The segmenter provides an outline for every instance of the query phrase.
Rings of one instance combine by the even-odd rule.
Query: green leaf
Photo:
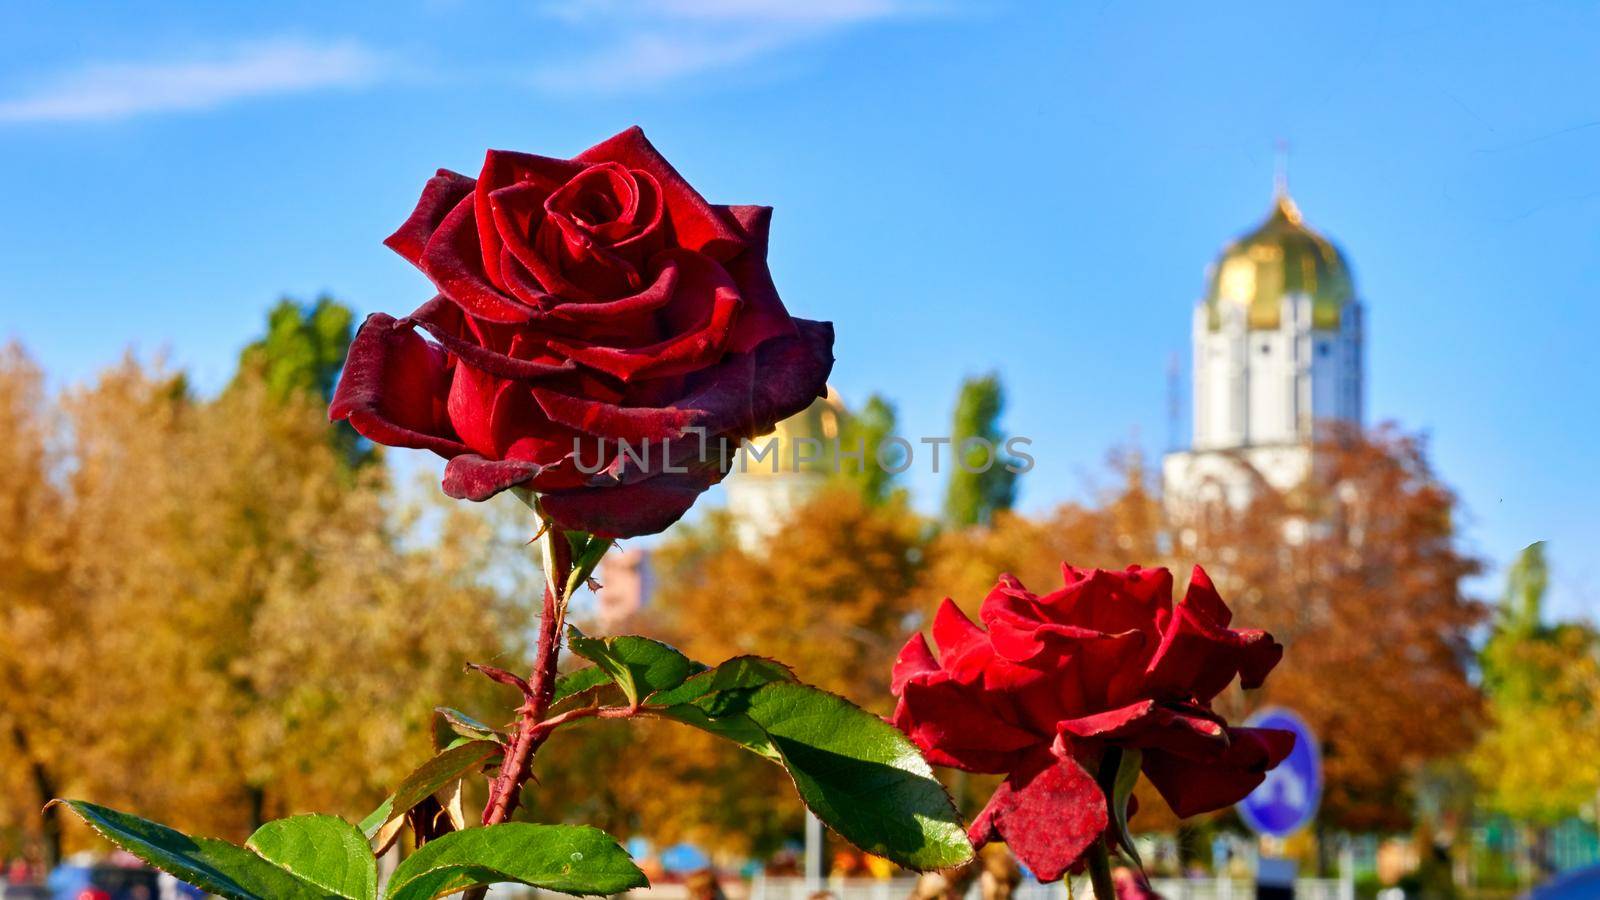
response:
[[[595,663],[619,686],[631,705],[637,705],[656,692],[676,687],[691,675],[704,670],[705,666],[691,661],[680,652],[666,644],[639,636],[629,635],[601,638],[586,637],[575,628],[569,628],[568,644],[572,652]]]
[[[377,872],[376,859],[362,832],[343,820],[330,815],[302,815],[269,822],[260,827],[246,842],[246,846],[267,861],[274,864],[338,897],[354,900],[373,900],[377,892]]]
[[[648,880],[614,839],[601,830],[585,826],[510,823],[455,832],[425,844],[401,863],[390,880],[386,900],[422,900],[481,884],[512,881],[562,893],[582,895],[607,895],[648,886]]]
[[[605,669],[598,666],[588,666],[560,676],[558,678],[552,700],[552,706],[582,693],[612,683],[612,679]]]
[[[439,707],[434,710],[437,723],[441,723],[450,731],[469,740],[486,740],[504,743],[506,739],[504,733],[458,710],[447,707]]]
[[[971,858],[972,849],[952,801],[914,745],[903,733],[874,715],[837,696],[803,684],[772,682],[751,693],[744,714],[763,730],[781,756],[803,800],[831,829],[863,849],[913,869],[926,870],[955,866]]]
[[[364,819],[358,826],[368,839],[377,837],[387,824],[403,816],[415,805],[451,783],[473,772],[491,758],[501,753],[503,748],[495,741],[471,741],[445,750],[417,768],[401,782],[394,794]]]
[[[215,839],[188,836],[161,824],[95,804],[77,800],[58,800],[108,841],[149,864],[205,891],[235,900],[319,900],[328,896],[327,890],[296,876],[243,848]]]
[[[777,764],[783,765],[783,758],[764,730],[747,716],[740,714],[730,714],[713,718],[702,708],[694,704],[682,704],[655,711],[657,715],[696,727],[728,740]]]
[[[1118,844],[1142,872],[1143,865],[1128,827],[1128,811],[1129,799],[1141,773],[1142,751],[1137,748],[1112,748],[1108,753],[1118,753],[1117,767],[1112,777],[1109,792],[1113,835]]]
[[[709,713],[716,714],[718,704],[713,695],[751,690],[775,681],[795,681],[794,674],[788,666],[767,658],[755,656],[741,656],[729,659],[714,668],[698,673],[672,689],[661,691],[650,698],[652,705],[671,706],[692,702],[700,703]]]

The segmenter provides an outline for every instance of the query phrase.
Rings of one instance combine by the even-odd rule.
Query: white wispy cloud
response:
[[[534,78],[543,87],[567,91],[616,91],[651,88],[698,73],[731,68],[862,24],[922,15],[947,9],[949,3],[938,0],[585,0],[577,3],[570,0],[544,5],[545,13],[574,27],[604,35],[594,51],[547,65]]]
[[[39,83],[31,89],[0,100],[0,123],[108,121],[155,113],[210,110],[243,99],[337,87],[357,87],[371,82],[380,74],[381,62],[377,54],[352,41],[322,42],[282,39],[238,44],[177,59],[87,63]]]

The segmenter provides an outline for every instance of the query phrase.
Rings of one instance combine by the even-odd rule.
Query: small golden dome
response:
[[[1209,328],[1220,328],[1223,303],[1244,307],[1249,330],[1278,329],[1284,297],[1293,293],[1311,296],[1313,328],[1338,329],[1344,307],[1354,296],[1353,282],[1345,258],[1330,241],[1304,225],[1299,210],[1286,191],[1278,191],[1272,212],[1260,226],[1227,246],[1210,272],[1206,301],[1209,313]]]
[[[825,395],[815,400],[804,410],[778,423],[769,435],[751,438],[750,444],[764,455],[759,462],[751,458],[745,471],[753,475],[773,476],[809,472],[827,473],[831,471],[832,447],[850,413],[836,390],[829,384]],[[798,455],[814,457],[795,464],[799,439],[815,441],[816,445],[798,450]]]

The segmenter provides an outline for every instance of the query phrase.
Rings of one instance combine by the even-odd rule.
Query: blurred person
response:
[[[1144,875],[1128,867],[1117,867],[1112,874],[1117,900],[1164,900],[1159,893],[1155,892]]]
[[[773,854],[768,861],[764,869],[765,874],[770,877],[795,877],[800,875],[800,859],[792,849],[783,849]]]
[[[979,859],[976,855],[973,859],[959,867],[941,872],[926,872],[919,876],[909,896],[909,900],[963,900],[978,871]]]
[[[34,871],[26,859],[19,857],[12,860],[7,867],[6,876],[6,882],[13,885],[21,885],[32,884],[34,880]]]
[[[726,900],[713,868],[706,868],[690,874],[684,880],[688,900]]]
[[[990,843],[977,854],[981,871],[979,883],[983,900],[1010,900],[1023,878],[1021,869],[1008,849],[1003,844]]]
[[[960,900],[960,894],[952,889],[951,879],[941,872],[928,872],[919,875],[907,900]]]

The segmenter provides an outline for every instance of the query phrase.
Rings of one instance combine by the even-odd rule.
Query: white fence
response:
[[[826,891],[838,900],[908,900],[916,881],[908,877],[885,879],[825,879],[817,885],[801,877],[757,877],[750,881],[730,880],[721,885],[728,900],[807,900],[819,891]],[[1247,879],[1197,879],[1154,878],[1151,885],[1164,900],[1254,900],[1254,882]],[[1296,900],[1355,900],[1354,884],[1346,879],[1297,879],[1294,893]],[[1066,888],[1060,882],[1048,885],[1028,880],[1018,887],[1012,900],[1068,900]],[[515,885],[496,885],[489,891],[489,900],[522,900],[535,897],[551,900],[565,896]],[[682,884],[664,884],[625,895],[632,900],[686,900],[687,892]],[[1095,898],[1086,878],[1078,878],[1074,885],[1074,900]],[[982,900],[975,882],[964,900]]]
[[[775,878],[757,877],[750,884],[749,900],[806,900],[819,890],[826,890],[839,900],[907,900],[916,881],[912,878],[875,879],[827,879],[815,885],[802,878]],[[1254,881],[1239,879],[1194,879],[1152,878],[1152,888],[1166,900],[1253,900],[1255,893]],[[1349,880],[1303,878],[1296,881],[1295,900],[1354,900],[1354,886]],[[1020,885],[1013,896],[1015,900],[1067,900],[1068,894],[1062,883],[1045,884],[1029,881]],[[1074,898],[1093,898],[1094,894],[1086,878],[1079,878],[1074,885]],[[967,895],[967,900],[978,900],[981,896],[975,883]]]

